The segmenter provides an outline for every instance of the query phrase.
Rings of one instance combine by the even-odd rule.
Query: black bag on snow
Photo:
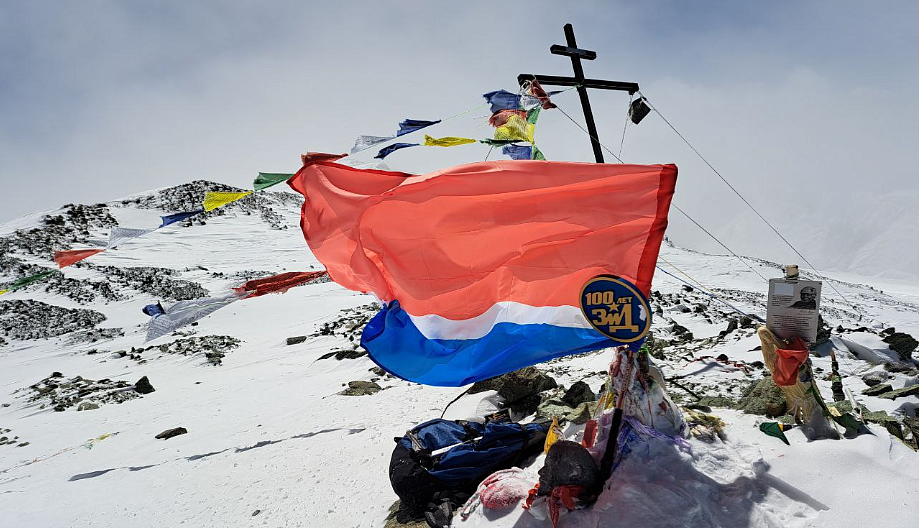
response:
[[[396,519],[401,523],[420,519],[436,495],[440,500],[452,497],[459,499],[474,492],[479,483],[495,471],[512,467],[528,457],[538,454],[543,448],[548,427],[544,424],[522,424],[494,421],[484,424],[459,420],[434,419],[412,428],[403,438],[397,438],[390,465],[390,482],[402,502]]]

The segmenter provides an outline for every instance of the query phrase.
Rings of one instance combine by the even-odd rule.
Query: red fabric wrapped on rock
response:
[[[807,346],[801,338],[795,337],[791,341],[788,348],[781,348],[776,350],[777,354],[776,368],[772,374],[774,382],[778,386],[788,386],[797,384],[799,367],[807,360],[809,353]]]

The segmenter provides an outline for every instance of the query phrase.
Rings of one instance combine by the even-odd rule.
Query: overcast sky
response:
[[[908,218],[914,227],[919,189],[912,163],[917,142],[919,61],[919,2],[578,2],[410,2],[127,2],[34,0],[0,2],[0,174],[4,190],[0,222],[71,202],[92,203],[201,178],[247,187],[258,172],[295,172],[303,151],[345,152],[358,134],[389,135],[403,118],[440,119],[477,106],[486,90],[513,89],[519,72],[570,75],[570,61],[548,53],[549,45],[564,42],[563,23],[573,23],[580,46],[597,51],[598,59],[584,64],[588,77],[637,82],[660,111],[746,196],[794,240],[813,251],[815,264],[845,269],[869,241],[849,242],[841,223],[869,238],[882,226]],[[640,126],[628,128],[622,155],[627,163],[676,163],[681,170],[675,203],[741,250],[780,261],[792,259],[736,197],[653,113]],[[592,160],[589,139],[559,112],[544,112],[536,131],[540,148],[550,160]],[[475,145],[447,149],[421,148],[400,151],[386,159],[391,168],[415,173],[485,158],[488,147]],[[594,92],[590,95],[603,143],[618,152],[629,95],[622,92]],[[430,134],[488,137],[487,110],[481,109],[433,128]],[[706,250],[718,248],[676,212],[669,233],[679,242]],[[556,103],[581,122],[583,118],[575,92],[558,95]],[[900,250],[885,242],[892,256]]]

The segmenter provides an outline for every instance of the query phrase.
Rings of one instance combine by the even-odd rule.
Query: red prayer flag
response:
[[[535,79],[532,79],[530,86],[530,93],[538,99],[542,104],[542,109],[546,110],[556,108],[558,107],[555,104],[551,102],[549,97],[547,93]]]
[[[319,271],[317,272],[288,272],[265,278],[252,280],[248,281],[239,287],[233,289],[240,293],[252,292],[246,296],[247,298],[256,297],[270,293],[282,293],[293,287],[299,286],[325,275],[327,271]]]
[[[304,165],[320,161],[335,161],[348,155],[346,154],[332,154],[316,152],[309,152],[301,155],[301,160]]]
[[[78,249],[76,250],[58,251],[54,253],[54,260],[59,266],[59,268],[64,268],[103,251],[105,249]]]
[[[522,110],[516,110],[504,109],[494,113],[489,119],[489,124],[495,128],[506,125],[511,115],[517,115],[526,121],[527,117],[527,113]]]

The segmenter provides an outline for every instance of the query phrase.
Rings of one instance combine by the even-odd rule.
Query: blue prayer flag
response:
[[[161,216],[162,222],[160,228],[164,227],[173,223],[181,221],[196,215],[204,212],[204,209],[200,209],[192,211],[176,213],[164,216]]]
[[[518,110],[520,105],[520,97],[518,94],[514,94],[502,89],[503,90],[494,91],[483,94],[483,96],[491,106],[491,112],[494,113],[503,110]]]
[[[533,151],[531,146],[526,146],[511,144],[502,147],[502,153],[509,156],[515,160],[519,160],[524,159],[528,160],[532,158]]]
[[[394,151],[408,147],[419,146],[419,143],[395,143],[382,148],[374,158],[383,159]]]
[[[405,119],[399,125],[399,130],[396,134],[397,137],[422,129],[435,124],[440,123],[440,120],[432,121]]]

